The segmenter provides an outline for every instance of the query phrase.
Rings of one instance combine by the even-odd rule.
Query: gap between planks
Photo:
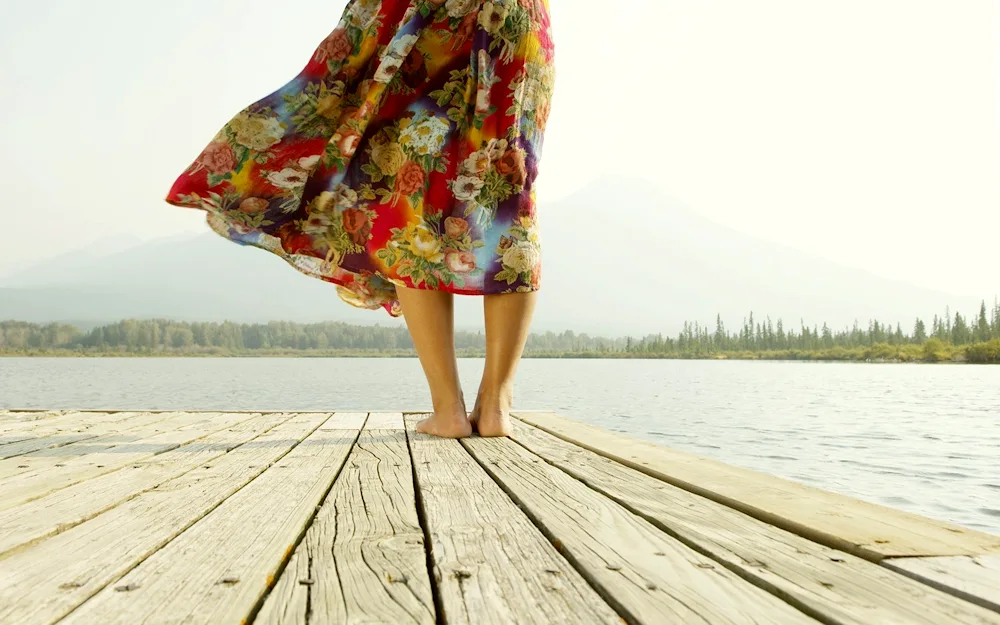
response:
[[[169,612],[172,621],[204,625],[239,623],[250,621],[315,516],[317,508],[330,491],[356,441],[366,415],[355,413],[332,418],[305,438],[277,462],[119,580],[116,588],[106,587],[64,620],[65,625],[114,624],[149,624],[161,622],[163,611]]]
[[[597,490],[545,462],[533,452],[506,438],[491,439],[472,438],[461,441],[475,459],[584,577],[628,622],[643,625],[658,625],[662,623],[711,623],[720,625],[795,624],[817,624],[816,620],[767,591],[758,587],[678,540]]]
[[[513,440],[552,466],[599,492],[752,583],[780,597],[823,622],[838,625],[937,625],[941,623],[976,625],[1000,625],[1000,618],[976,606],[900,575],[861,558],[835,550],[770,525],[715,502],[673,486],[525,424],[516,421]]]
[[[255,625],[305,625],[309,623],[353,623],[370,622],[419,625],[432,625],[437,622],[432,583],[427,566],[424,536],[416,509],[412,465],[401,413],[372,413],[341,473],[274,588],[270,592],[255,620]]]
[[[976,557],[961,556],[922,558],[901,558],[884,560],[883,565],[890,569],[994,611],[1000,612],[1000,553]]]
[[[14,553],[8,558],[0,559],[0,579],[6,580],[0,588],[0,623],[51,623],[67,615],[160,551],[200,521],[213,513],[236,493],[281,462],[305,440],[317,433],[330,415],[319,414],[297,415],[263,435],[230,451],[210,466],[201,467],[169,481],[69,530]],[[309,452],[304,447],[297,455]],[[330,431],[322,434],[329,439]]]
[[[860,500],[635,439],[551,413],[533,413],[515,412],[516,418],[559,438],[675,486],[730,507],[767,523],[836,549],[848,552],[876,563],[890,557],[973,555],[1000,553],[1000,537]]]
[[[190,471],[209,464],[235,449],[253,441],[293,418],[294,414],[263,414],[156,456],[123,468],[53,492],[45,496],[0,512],[0,559],[13,550],[23,548],[76,526]]]
[[[407,418],[407,430],[414,469],[420,514],[427,535],[428,561],[440,600],[439,618],[451,625],[506,625],[595,624],[620,625],[622,618],[560,553],[550,541],[457,440],[439,439],[415,432],[414,426],[419,417]]]
[[[164,419],[151,421],[129,431],[127,436],[109,435],[88,441],[71,444],[51,451],[43,450],[19,457],[0,460],[0,509],[7,509],[42,497],[50,493],[99,476],[117,471],[133,463],[153,457],[232,426],[253,418],[254,414],[174,413]]]

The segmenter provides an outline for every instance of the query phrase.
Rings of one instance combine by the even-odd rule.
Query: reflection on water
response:
[[[891,506],[1000,534],[1000,367],[747,362],[555,360],[527,360],[521,367],[517,403],[523,409],[549,409],[633,436]],[[237,410],[420,410],[429,404],[416,360],[343,359],[0,359],[0,408],[216,409]],[[461,366],[467,395],[473,398],[483,361],[463,360]]]

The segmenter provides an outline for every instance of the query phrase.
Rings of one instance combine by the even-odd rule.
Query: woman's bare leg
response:
[[[397,287],[398,297],[402,307],[402,311],[430,388],[434,413],[432,417],[420,422],[416,428],[419,432],[446,438],[458,438],[470,436],[473,429],[468,418],[459,380],[454,341],[454,318],[453,295],[439,291],[410,289]]]
[[[503,437],[512,434],[509,415],[513,400],[514,377],[528,336],[530,324],[538,295],[534,292],[485,296],[486,354],[485,368],[472,418],[480,437]]]

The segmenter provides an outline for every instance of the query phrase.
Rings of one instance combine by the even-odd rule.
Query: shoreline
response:
[[[871,364],[916,364],[987,365],[1000,363],[987,361],[983,362],[971,361],[962,356],[935,359],[921,358],[891,358],[849,354],[833,356],[819,352],[806,351],[790,352],[784,350],[771,352],[695,354],[659,354],[616,352],[526,352],[522,359],[549,360],[671,360],[801,362]],[[137,352],[116,352],[112,351],[94,352],[70,350],[26,350],[22,351],[0,351],[0,358],[23,358],[94,359],[117,358],[121,359],[174,358],[241,358],[368,359],[417,359],[416,353],[412,351],[393,352],[353,350],[321,350],[279,351],[261,350],[185,352],[161,351]],[[457,358],[485,358],[485,351],[466,350],[457,352]]]

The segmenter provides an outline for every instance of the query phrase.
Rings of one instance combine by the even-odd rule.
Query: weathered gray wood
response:
[[[0,423],[0,443],[6,443],[15,442],[39,435],[44,435],[66,431],[72,431],[97,424],[116,422],[126,419],[131,415],[142,414],[138,412],[100,412],[64,411],[44,419],[21,419],[11,422]]]
[[[996,612],[1000,612],[1000,554],[975,557],[960,556],[948,557],[888,559],[883,562],[884,566],[909,576]]]
[[[434,439],[413,430],[418,417],[407,417],[407,426],[426,528],[430,538],[434,572],[445,620],[449,624],[527,625],[621,623],[618,616],[479,466],[458,441]]]
[[[364,428],[369,414],[365,412],[336,412],[336,418],[324,424],[323,429],[337,429],[352,430],[357,432]]]
[[[114,435],[99,443],[79,443],[50,451],[44,454],[9,459],[0,463],[25,462],[23,469],[0,465],[0,511],[41,497],[49,493],[113,471],[159,454],[226,428],[252,416],[248,414],[204,414],[183,414],[132,431],[127,435]]]
[[[54,448],[94,438],[105,432],[92,432],[83,430],[74,432],[70,431],[37,437],[24,437],[16,442],[0,443],[0,460],[28,454],[40,450]]]
[[[35,421],[61,415],[66,411],[11,411],[5,410],[0,412],[0,424]]]
[[[100,428],[98,436],[49,449],[45,448],[19,456],[0,460],[0,480],[14,476],[20,476],[63,464],[69,459],[77,460],[82,457],[104,452],[110,449],[127,444],[133,444],[142,439],[196,423],[205,423],[206,415],[194,413],[175,412],[171,413],[127,413],[124,419],[112,421],[99,420],[92,424],[85,424],[82,420],[72,432],[63,429],[64,436],[80,433],[89,428]],[[14,444],[18,445],[35,440],[31,438]]]
[[[67,435],[79,432],[93,425],[107,423],[113,423],[124,419],[117,413],[96,413],[88,416],[78,412],[68,412],[55,415],[46,420],[14,420],[0,423],[0,448],[46,436]],[[125,417],[139,413],[126,413]]]
[[[198,467],[209,465],[216,459],[233,449],[261,435],[291,418],[292,414],[267,414],[257,416],[188,444],[95,478],[54,492],[43,497],[0,512],[0,555],[17,548],[69,529],[131,498]]]
[[[73,427],[57,427],[33,430],[18,441],[0,445],[0,460],[23,456],[42,450],[50,450],[85,441],[91,446],[100,438],[107,441],[108,435],[123,434],[144,426],[162,421],[169,416],[169,413],[130,413],[115,413],[115,420],[89,421],[89,415],[80,414],[78,421]],[[35,456],[57,455],[65,452],[46,452]],[[19,459],[16,463],[21,464],[26,460],[30,463],[33,457]]]
[[[239,625],[246,622],[293,551],[296,543],[314,516],[317,507],[329,491],[358,435],[358,431],[335,426],[336,416],[331,428],[321,427],[274,465],[162,549],[149,557],[117,582],[98,593],[63,621],[66,625],[117,624],[138,625],[164,622],[163,614],[170,614],[169,621],[189,625]]]
[[[661,531],[647,521],[542,460],[512,440],[472,438],[462,441],[466,447],[577,567],[630,622],[651,625],[666,623],[704,623],[740,625],[816,624],[815,620]]]
[[[371,415],[341,474],[311,527],[255,620],[255,625],[321,625],[358,623],[433,624],[436,620],[422,531],[417,515],[412,470],[401,413]]]
[[[675,487],[526,425],[516,422],[512,438],[532,452],[588,486],[623,505],[749,580],[793,602],[805,611],[826,621],[844,625],[937,625],[942,623],[969,624],[1000,623],[1000,619],[982,609],[891,572],[871,562],[818,544],[767,524],[722,505]]]
[[[842,551],[846,551],[875,562],[887,557],[954,555],[977,555],[1000,552],[1000,537],[844,496],[634,439],[550,413],[515,413],[516,417],[561,438],[676,486],[731,507],[773,525]]]
[[[36,625],[53,623],[69,613],[106,586],[123,587],[115,581],[190,527],[294,449],[310,450],[317,445],[300,442],[325,422],[329,415],[311,414],[297,416],[260,437],[229,452],[212,463],[169,481],[71,529],[31,546],[0,557],[0,622]],[[179,572],[187,571],[182,561],[176,565]],[[170,613],[163,613],[164,621],[172,623]]]
[[[369,430],[405,430],[405,426],[402,412],[382,412],[369,414],[365,428]]]

